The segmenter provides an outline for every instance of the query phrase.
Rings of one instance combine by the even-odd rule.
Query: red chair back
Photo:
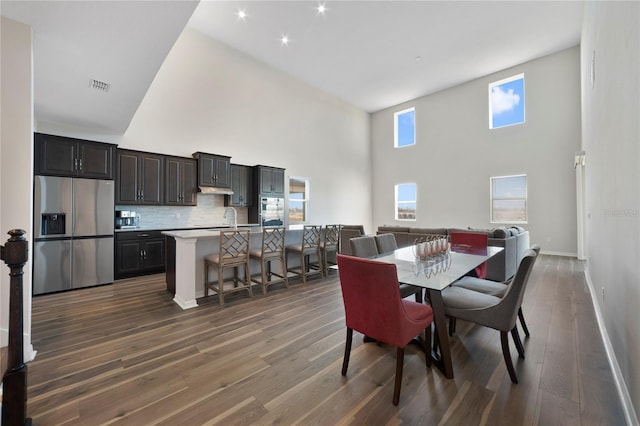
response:
[[[488,247],[488,235],[484,233],[474,232],[452,232],[450,235],[450,242],[453,249],[456,246],[460,246],[484,248]],[[486,277],[486,262],[476,267],[475,272],[478,278],[485,279]]]
[[[346,317],[346,326],[376,340],[398,347],[404,347],[422,329],[431,322],[432,315],[430,307],[402,300],[400,296],[398,279],[395,265],[378,261],[342,255],[338,255],[337,259]],[[421,316],[422,324],[408,319],[405,309],[405,303],[410,303],[411,309],[415,309],[415,305],[424,310]]]

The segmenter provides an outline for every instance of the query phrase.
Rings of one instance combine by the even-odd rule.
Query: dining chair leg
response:
[[[518,312],[518,316],[520,320],[521,324],[522,327],[525,334],[525,337],[528,338],[530,337],[530,334],[523,315],[522,308],[520,307]]]
[[[519,358],[524,359],[525,357],[525,351],[521,340],[519,334],[517,327],[518,326],[514,326],[514,327],[511,331],[512,336],[517,350],[519,355]]]
[[[342,376],[345,376],[347,372],[349,362],[351,347],[352,345],[353,329],[347,327],[346,341],[345,345],[345,349],[342,368]]]
[[[511,381],[515,384],[519,383],[518,382],[517,377],[513,366],[511,357],[509,349],[508,336],[508,332],[504,331],[500,331],[501,339],[501,343],[502,347],[503,355]]]
[[[449,336],[453,336],[454,332],[455,334],[456,326],[456,318],[454,317],[450,317],[449,320]]]
[[[307,271],[306,273],[307,267],[306,258],[304,254],[301,253],[301,264],[300,268],[301,268],[302,279],[302,283],[305,284],[306,284],[306,279]]]
[[[425,350],[426,358],[426,364],[427,368],[430,368],[432,363],[431,356],[432,340],[431,332],[431,328],[432,324],[430,323],[425,329],[424,352]]]
[[[400,393],[402,380],[403,367],[404,355],[404,348],[397,347],[397,355],[396,370],[394,390],[393,399],[393,405],[397,406],[399,402]]]

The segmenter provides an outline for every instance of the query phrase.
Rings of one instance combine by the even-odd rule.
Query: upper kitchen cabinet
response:
[[[252,168],[247,166],[231,164],[231,187],[233,194],[225,196],[225,206],[242,207],[246,207],[252,204]]]
[[[166,205],[191,206],[197,205],[197,161],[189,158],[171,157],[165,157],[165,197],[164,201]]]
[[[116,204],[125,205],[139,204],[152,205],[161,205],[163,201],[163,197],[164,183],[163,178],[164,156],[150,153],[117,149],[116,159]]]
[[[285,169],[259,165],[255,166],[256,174],[258,182],[257,186],[260,196],[277,197],[284,197],[285,189]]]
[[[36,175],[43,175],[90,178],[112,180],[114,179],[114,154],[116,150],[116,145],[104,143],[39,133],[34,133],[34,154],[35,160],[34,169]]]
[[[202,187],[231,188],[231,178],[230,157],[199,152],[195,152],[192,156],[198,160],[198,184]]]

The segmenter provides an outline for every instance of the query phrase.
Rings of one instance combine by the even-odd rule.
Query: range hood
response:
[[[199,190],[201,194],[210,195],[232,195],[234,194],[233,190],[229,188],[225,188],[206,186],[201,186],[200,185]]]

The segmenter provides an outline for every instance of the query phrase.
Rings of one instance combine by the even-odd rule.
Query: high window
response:
[[[513,176],[507,176],[491,177],[491,223],[527,223],[527,179],[526,175],[515,175]]]
[[[404,183],[395,185],[395,198],[396,202],[395,215],[395,220],[416,220],[416,211],[417,187],[415,183]]]
[[[524,81],[524,74],[520,74],[515,76],[489,84],[489,125],[491,129],[520,124],[525,122],[525,104]]]
[[[304,178],[299,178],[291,177],[289,180],[289,210],[288,214],[289,224],[292,225],[306,223],[308,219],[309,184],[308,180]]]
[[[394,145],[396,148],[415,145],[415,108],[410,108],[394,113]]]

